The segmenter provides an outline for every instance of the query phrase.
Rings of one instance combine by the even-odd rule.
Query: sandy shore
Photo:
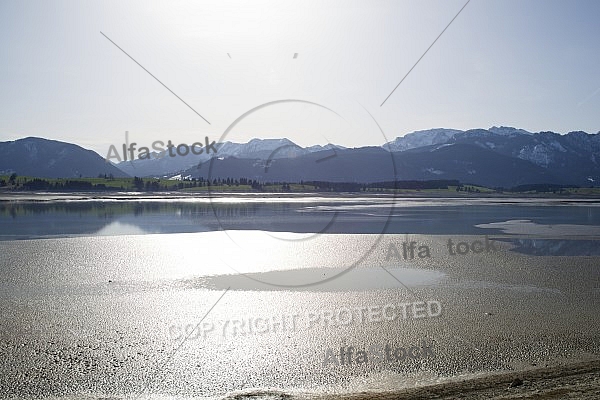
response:
[[[458,380],[441,384],[409,389],[401,391],[376,393],[359,393],[351,395],[328,396],[329,399],[375,400],[432,399],[486,399],[490,400],[515,399],[596,399],[600,398],[600,359],[587,361],[519,371],[494,373],[484,376]]]
[[[336,398],[416,399],[600,398],[600,333],[598,275],[598,257],[531,257],[508,251],[510,243],[496,243],[497,253],[456,256],[446,254],[447,235],[411,235],[410,240],[431,247],[431,259],[385,260],[389,242],[405,243],[405,236],[388,236],[362,269],[352,271],[320,289],[298,290],[234,288],[218,303],[207,321],[216,327],[207,337],[189,340],[183,346],[170,335],[171,328],[197,322],[222,294],[224,286],[240,281],[238,275],[226,281],[186,275],[167,269],[158,256],[165,252],[165,241],[172,238],[178,245],[195,236],[146,235],[109,238],[81,238],[2,242],[0,249],[4,255],[4,281],[0,282],[0,398],[113,399],[145,398],[156,399],[225,398]],[[384,321],[357,319],[350,324],[333,325],[322,318],[311,323],[309,315],[344,309],[370,309],[376,317],[385,305],[435,301],[443,308],[432,316]],[[432,341],[434,355],[397,362],[385,359],[361,366],[324,363],[329,349],[365,349],[372,345],[410,348],[425,339]],[[295,329],[273,329],[256,335],[221,329],[225,320],[230,326],[251,317],[276,319],[291,313],[299,315]],[[414,287],[409,291],[391,277],[376,289],[387,273],[375,266],[387,263],[396,278]],[[330,236],[349,248],[356,247],[356,237]],[[296,280],[295,271],[259,277]],[[484,238],[451,236],[455,244]],[[122,254],[143,254],[147,255],[123,261]],[[518,377],[524,383],[509,389],[509,385]],[[331,269],[314,269],[313,273],[325,273]],[[415,270],[426,272],[423,276],[412,276]],[[108,257],[105,248],[112,248],[114,256]]]

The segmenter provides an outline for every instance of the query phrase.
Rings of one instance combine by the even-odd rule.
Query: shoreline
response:
[[[220,196],[232,196],[241,197],[246,196],[254,198],[279,198],[283,197],[296,198],[316,197],[325,198],[337,198],[342,197],[351,198],[428,199],[448,199],[452,200],[467,199],[493,199],[504,200],[508,199],[523,200],[533,199],[546,200],[559,200],[572,202],[583,201],[589,202],[600,201],[600,194],[571,194],[565,195],[541,193],[537,194],[511,193],[487,193],[468,194],[409,192],[400,191],[395,193],[391,192],[317,192],[271,192],[249,191],[198,191],[194,192],[184,191],[155,192],[121,191],[67,191],[63,192],[43,191],[20,191],[0,190],[0,202],[11,202],[22,198],[34,201],[42,201],[36,197],[47,196],[55,197],[54,201],[67,200],[98,200],[119,198],[135,200],[140,199],[179,199],[208,198]]]
[[[341,399],[364,400],[376,399],[381,400],[426,399],[434,398],[443,399],[467,398],[472,399],[506,399],[510,398],[529,399],[539,399],[570,398],[569,394],[576,394],[578,399],[596,399],[600,392],[600,358],[586,361],[569,362],[565,364],[514,371],[494,372],[481,376],[457,380],[453,379],[447,382],[419,387],[387,392],[355,393],[321,396],[315,398],[333,400]]]

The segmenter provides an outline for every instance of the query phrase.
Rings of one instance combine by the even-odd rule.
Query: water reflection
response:
[[[0,240],[4,240],[64,236],[202,232],[222,230],[262,230],[271,232],[380,234],[385,233],[455,234],[492,234],[503,233],[509,235],[536,234],[541,227],[552,227],[552,233],[560,233],[566,226],[572,234],[575,229],[595,227],[594,234],[600,233],[600,209],[595,203],[586,202],[528,201],[485,199],[394,199],[389,197],[331,196],[290,196],[225,195],[212,197],[145,197],[127,196],[104,198],[26,199],[0,199]]]
[[[600,240],[572,240],[550,239],[526,239],[520,238],[518,239],[499,239],[499,240],[508,242],[516,246],[511,250],[525,255],[541,256],[600,256]]]
[[[218,290],[246,290],[255,291],[290,290],[289,286],[274,285],[267,282],[289,283],[294,282],[319,282],[313,285],[294,287],[293,291],[328,292],[367,291],[385,289],[400,289],[439,285],[447,275],[441,271],[405,268],[355,268],[349,270],[345,268],[303,268],[299,269],[271,271],[243,274],[216,275],[180,281],[185,288],[204,288]]]

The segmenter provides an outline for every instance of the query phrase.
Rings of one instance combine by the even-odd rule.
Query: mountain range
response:
[[[124,161],[117,164],[120,169],[130,175],[147,176],[163,176],[182,171],[192,166],[198,165],[214,157],[224,157],[228,158],[269,160],[287,158],[294,158],[316,152],[332,149],[344,149],[344,147],[330,144],[324,146],[318,145],[303,148],[286,138],[281,139],[253,139],[246,143],[235,143],[228,141],[216,144],[217,153],[208,155],[204,153],[197,155],[189,154],[184,157],[173,157],[167,156],[166,152],[152,153],[149,159],[138,159],[131,161]]]
[[[460,130],[440,128],[413,132],[382,145],[357,148],[347,148],[333,144],[302,147],[287,139],[253,139],[247,143],[222,142],[217,144],[217,153],[171,157],[155,152],[149,159],[124,162],[113,165],[96,153],[71,144],[36,138],[29,138],[8,142],[0,142],[0,173],[15,172],[21,175],[56,177],[98,176],[103,173],[118,176],[202,177],[206,179],[223,178],[245,178],[263,181],[295,182],[312,180],[367,183],[394,180],[458,179],[462,182],[495,187],[511,187],[523,184],[544,183],[585,186],[596,185],[600,182],[600,133],[590,134],[578,131],[562,135],[554,132],[533,133],[512,127],[493,127],[489,129]]]

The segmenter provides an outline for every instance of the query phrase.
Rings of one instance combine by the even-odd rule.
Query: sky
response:
[[[146,146],[157,140],[191,144],[208,136],[211,140],[245,142],[253,138],[288,138],[302,146],[331,143],[352,147],[381,144],[413,131],[440,127],[464,129],[512,126],[535,132],[548,130],[561,133],[578,130],[594,133],[600,131],[600,2],[596,1],[447,0],[431,1],[236,1],[175,2],[141,1],[5,1],[0,1],[0,141],[34,136],[75,143],[104,155],[112,145],[124,144],[126,130],[130,141]]]

